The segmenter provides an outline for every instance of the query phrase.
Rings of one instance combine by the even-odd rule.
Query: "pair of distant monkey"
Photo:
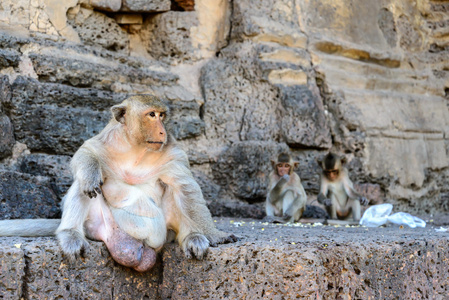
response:
[[[319,203],[324,205],[330,218],[338,220],[350,220],[359,221],[361,217],[361,205],[368,205],[368,200],[356,192],[350,179],[349,178],[347,169],[342,165],[345,163],[345,158],[340,157],[333,153],[329,153],[322,160],[318,158],[317,162],[321,168],[320,175],[321,179],[320,184],[320,192],[317,199]],[[303,214],[305,209],[307,198],[299,176],[293,170],[297,167],[299,163],[293,160],[289,154],[282,153],[278,156],[277,161],[271,160],[273,170],[269,176],[269,183],[266,201],[266,212],[268,220],[275,220],[275,218],[280,217],[286,222],[297,222]]]

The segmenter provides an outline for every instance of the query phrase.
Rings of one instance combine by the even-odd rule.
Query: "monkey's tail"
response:
[[[54,236],[55,232],[59,225],[61,221],[60,219],[18,219],[14,220],[0,220],[0,236],[19,236],[26,237],[49,236]]]

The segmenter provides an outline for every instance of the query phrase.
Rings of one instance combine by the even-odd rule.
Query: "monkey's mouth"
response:
[[[163,142],[149,141],[147,141],[147,143],[152,144],[163,144]]]

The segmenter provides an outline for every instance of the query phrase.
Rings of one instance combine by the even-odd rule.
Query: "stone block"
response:
[[[128,53],[129,49],[129,40],[126,31],[119,26],[115,21],[115,20],[101,13],[83,8],[78,14],[69,16],[72,17],[68,19],[67,23],[71,25],[78,34],[82,42],[87,45],[98,45],[108,50],[123,53]]]
[[[143,24],[143,18],[141,14],[116,14],[115,13],[114,18],[118,24]]]
[[[23,252],[18,244],[14,245],[13,242],[7,245],[1,242],[3,247],[0,247],[0,298],[7,299],[22,299],[23,295],[23,279],[25,275],[26,262]]]
[[[21,158],[18,165],[20,172],[30,174],[36,176],[44,176],[50,178],[52,185],[52,187],[61,200],[71,185],[73,180],[70,168],[70,156],[60,155],[34,154],[31,154]]]
[[[171,1],[169,0],[122,0],[122,6],[121,11],[140,12],[146,12],[144,13],[153,12],[160,12],[169,11],[171,6]]]
[[[119,11],[122,5],[122,1],[120,0],[89,0],[89,4],[96,9],[110,12],[115,12]]]
[[[201,56],[198,48],[194,47],[192,43],[191,28],[199,25],[196,12],[179,12],[171,11],[166,13],[156,15],[146,19],[142,28],[142,39],[148,52],[155,58],[167,62],[171,60],[184,61],[197,61]]]
[[[292,86],[281,86],[280,91],[283,115],[280,121],[280,125],[281,131],[286,143],[292,147],[321,148],[330,148],[331,144],[331,137],[330,132],[324,112],[324,108],[320,96],[315,93],[309,87],[302,85],[296,85]]]
[[[262,201],[266,196],[266,190],[268,183],[268,176],[272,169],[270,160],[281,152],[288,151],[288,147],[284,144],[280,144],[272,142],[250,141],[244,142],[235,142],[220,155],[216,163],[212,165],[212,170],[215,182],[217,182],[224,188],[230,191],[234,197],[253,201],[255,200]]]
[[[52,298],[77,299],[81,298],[90,299],[102,299],[106,298],[113,299],[156,299],[158,294],[158,281],[161,271],[159,263],[150,272],[142,273],[136,272],[115,263],[112,259],[103,243],[99,242],[90,242],[90,247],[85,250],[83,258],[72,263],[63,255],[55,238],[37,238],[33,239],[17,238],[0,238],[0,242],[4,250],[0,250],[0,261],[6,262],[10,261],[14,268],[10,268],[11,271],[21,266],[19,259],[14,261],[11,252],[18,256],[26,257],[27,263],[26,276],[23,275],[24,271],[15,272],[18,276],[14,279],[20,287],[16,293],[28,299],[38,299],[44,297]],[[2,281],[1,285],[9,284],[12,288],[14,283],[10,278],[14,273],[8,274],[1,273],[8,281]]]
[[[56,218],[60,217],[59,199],[53,189],[49,178],[40,176],[32,176],[32,175],[8,171],[0,171],[0,214],[2,219],[49,218]]]

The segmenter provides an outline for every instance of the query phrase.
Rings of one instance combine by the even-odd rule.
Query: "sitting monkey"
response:
[[[10,220],[0,221],[0,236],[43,236],[56,234],[64,254],[73,260],[87,244],[86,237],[104,242],[114,260],[121,264],[142,272],[151,269],[156,260],[156,251],[161,249],[167,238],[167,230],[173,231],[186,256],[201,259],[205,254],[209,246],[236,241],[236,237],[216,229],[199,186],[192,176],[186,154],[166,131],[166,125],[169,115],[169,108],[165,102],[153,95],[136,95],[112,107],[112,117],[108,125],[96,136],[86,141],[74,155],[71,164],[74,182],[63,199],[63,212],[61,220]]]
[[[346,220],[352,219],[357,222],[361,219],[361,205],[368,205],[368,200],[355,191],[352,181],[349,178],[347,169],[343,165],[346,161],[346,157],[340,157],[333,153],[330,153],[325,156],[323,160],[317,159],[317,161],[322,170],[320,174],[321,178],[320,188],[320,192],[317,199],[319,203],[324,205],[331,219]]]
[[[273,169],[269,176],[269,183],[268,192],[266,200],[266,213],[269,220],[275,217],[282,217],[284,221],[291,222],[295,222],[300,219],[305,209],[307,198],[299,176],[293,171],[295,167],[297,167],[299,163],[292,160],[290,155],[286,153],[280,153],[276,161],[271,161]]]

